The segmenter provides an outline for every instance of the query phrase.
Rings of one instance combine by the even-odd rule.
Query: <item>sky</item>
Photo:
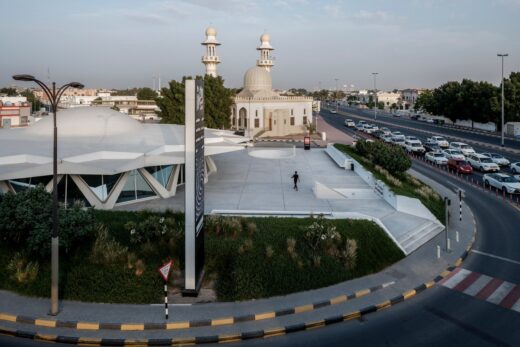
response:
[[[204,31],[210,24],[218,30],[217,39],[223,44],[216,49],[222,61],[217,72],[225,79],[227,87],[241,87],[245,71],[256,63],[260,35],[265,32],[270,34],[276,62],[272,72],[274,87],[279,89],[296,88],[335,88],[337,77],[339,88],[373,88],[373,72],[378,72],[377,88],[387,90],[407,88],[432,88],[445,82],[467,78],[499,84],[501,71],[497,53],[510,53],[505,62],[505,74],[520,70],[520,0],[330,0],[73,0],[0,0],[0,86],[12,85],[12,74],[29,73],[47,82],[48,76],[58,83],[79,81],[92,88],[152,87],[154,76],[161,76],[163,87],[169,80],[204,74],[202,62]]]

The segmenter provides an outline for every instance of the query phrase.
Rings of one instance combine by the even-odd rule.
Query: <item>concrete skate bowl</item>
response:
[[[291,148],[289,149],[261,149],[257,150],[249,151],[249,156],[262,159],[286,159],[291,158],[295,156],[294,149],[295,148]]]

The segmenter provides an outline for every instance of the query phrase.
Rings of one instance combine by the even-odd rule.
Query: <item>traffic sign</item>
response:
[[[173,263],[173,260],[170,260],[170,261],[162,265],[158,270],[166,283]]]

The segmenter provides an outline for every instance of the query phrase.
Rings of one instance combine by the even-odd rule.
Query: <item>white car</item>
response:
[[[377,130],[378,129],[374,129],[374,127],[370,125],[366,124],[365,123],[363,130],[364,132],[368,134],[372,134],[373,132]]]
[[[398,137],[392,137],[392,143],[396,145],[398,145],[402,147],[406,146],[405,145],[405,141],[404,138]]]
[[[481,153],[484,155],[489,157],[492,161],[500,166],[508,166],[510,165],[510,161],[501,155],[496,153]]]
[[[451,144],[450,142],[449,148],[454,149],[456,149],[460,151],[466,156],[470,154],[474,154],[476,153],[474,149],[470,146],[464,143],[460,142],[452,142]]]
[[[500,167],[495,163],[488,157],[484,155],[475,153],[466,156],[466,159],[473,168],[478,170],[487,172],[492,171],[496,172],[500,171]]]
[[[381,139],[386,143],[392,143],[392,136],[387,134],[385,134],[381,136]]]
[[[449,148],[442,151],[445,156],[449,159],[462,160],[466,160],[466,159],[462,152],[458,150],[454,149],[449,149]]]
[[[514,194],[520,194],[520,182],[516,178],[506,174],[500,173],[493,173],[491,174],[484,174],[483,178],[485,186],[490,186],[502,191],[505,193]]]
[[[432,143],[436,143],[439,147],[443,148],[447,148],[449,147],[449,143],[448,142],[444,137],[440,136],[433,136],[428,139]]]
[[[518,174],[516,173],[520,174],[520,162],[516,162],[511,164],[511,170],[513,173],[514,174]]]
[[[431,118],[427,118],[426,121],[428,123],[434,123],[433,119]]]
[[[448,161],[448,159],[444,156],[442,152],[436,152],[438,151],[434,152],[428,152],[425,154],[425,158],[426,160],[434,163],[440,165],[447,165]]]
[[[364,127],[365,125],[361,123],[359,123],[355,126],[356,130],[361,131],[365,130],[364,129]]]
[[[405,140],[416,141],[420,141],[417,137],[413,136],[406,136]]]
[[[412,140],[409,139],[405,140],[405,150],[410,153],[417,153],[422,154],[426,152],[425,148],[422,145],[421,141],[417,140]]]
[[[344,121],[345,125],[345,126],[350,127],[355,127],[355,122],[353,120],[349,119],[348,119]]]
[[[388,128],[384,127],[383,126],[380,130],[384,133],[383,134],[387,135],[391,135],[392,134],[390,130]]]
[[[334,109],[332,109],[331,108],[330,113],[335,114],[338,112]]]

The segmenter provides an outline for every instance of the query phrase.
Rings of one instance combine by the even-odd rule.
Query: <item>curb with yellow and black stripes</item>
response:
[[[455,261],[454,265],[449,267],[431,281],[426,282],[391,299],[350,312],[329,317],[325,319],[262,330],[254,330],[233,334],[169,338],[141,339],[125,339],[78,337],[44,334],[0,326],[0,334],[41,341],[93,346],[175,346],[191,344],[201,344],[233,342],[261,338],[269,338],[322,327],[342,322],[361,318],[366,315],[386,309],[405,301],[430,288],[445,278],[467,258],[475,242],[477,229],[475,220],[473,217],[474,231],[470,243],[462,255]],[[336,304],[367,295],[374,291],[384,288],[384,284],[347,295],[343,295],[324,301],[307,305],[298,306],[294,308],[251,315],[216,319],[181,322],[140,324],[132,323],[126,324],[71,322],[64,322],[0,314],[0,320],[18,323],[25,323],[45,327],[62,327],[83,330],[96,330],[111,329],[129,331],[133,330],[170,329],[185,329],[195,327],[224,325],[250,321],[255,321],[311,311],[319,308]]]

